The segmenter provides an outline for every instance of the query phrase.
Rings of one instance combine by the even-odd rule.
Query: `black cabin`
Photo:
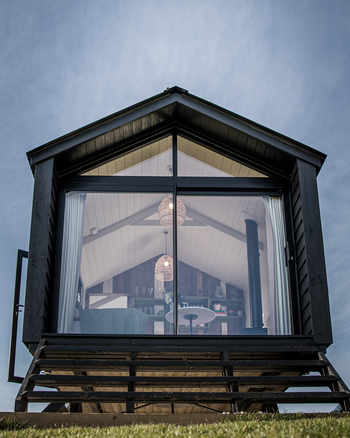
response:
[[[316,177],[326,157],[320,152],[195,96],[177,86],[162,93],[32,150],[27,154],[35,180],[24,317],[23,341],[35,357],[18,394],[15,410],[25,411],[29,402],[46,401],[56,411],[69,402],[71,409],[82,412],[158,412],[247,411],[277,409],[277,403],[306,402],[335,402],[349,410],[349,392],[324,355],[332,341],[332,334]],[[284,391],[297,386],[323,386],[332,392],[302,393]],[[56,387],[57,392],[33,389],[40,386]]]

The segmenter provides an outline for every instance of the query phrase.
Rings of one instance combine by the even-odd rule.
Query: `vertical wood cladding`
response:
[[[327,282],[320,214],[317,187],[315,167],[301,160],[297,160],[292,176],[292,208],[295,236],[297,270],[302,331],[302,335],[313,335],[316,342],[328,345],[332,343],[332,336]]]
[[[27,343],[40,341],[42,332],[49,332],[52,309],[52,286],[56,233],[57,213],[58,179],[54,163],[54,159],[52,158],[36,164],[35,169],[35,179],[33,201],[32,218],[30,239],[26,293],[23,332],[23,342]]]

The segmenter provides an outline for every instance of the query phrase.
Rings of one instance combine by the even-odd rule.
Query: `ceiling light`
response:
[[[173,259],[171,256],[167,255],[167,238],[168,230],[163,230],[164,235],[165,255],[164,255],[157,260],[155,267],[155,277],[160,281],[172,281],[173,279]]]
[[[174,211],[173,195],[168,195],[160,204],[158,208],[158,215],[160,222],[162,226],[171,227],[173,226],[173,209]],[[184,204],[181,199],[177,196],[177,226],[181,226],[184,222],[186,218],[186,209]]]

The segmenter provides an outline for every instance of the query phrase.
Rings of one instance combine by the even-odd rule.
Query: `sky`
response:
[[[346,0],[200,0],[127,0],[0,0],[0,187],[0,277],[1,281],[0,342],[3,352],[0,358],[0,411],[11,411],[19,385],[6,382],[17,249],[28,250],[32,202],[33,178],[26,156],[26,152],[58,137],[177,85],[198,96],[323,152],[328,156],[318,176],[318,182],[328,279],[334,343],[327,351],[327,356],[349,387],[350,383],[350,219],[350,175],[348,171],[350,127],[350,2]],[[29,358],[23,346],[18,356],[17,374],[25,373]]]

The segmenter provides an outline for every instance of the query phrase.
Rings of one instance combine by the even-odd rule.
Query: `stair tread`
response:
[[[269,400],[279,402],[288,401],[315,402],[316,400],[320,402],[335,401],[339,401],[349,399],[350,392],[257,392],[152,392],[124,392],[64,391],[55,392],[45,391],[25,391],[21,396],[29,401],[63,401],[68,402],[72,401],[85,402],[121,402],[126,400],[155,402],[160,401],[207,401],[216,402],[220,400],[228,402],[233,399],[248,399],[251,401],[264,401]]]
[[[63,375],[43,374],[41,375],[32,375],[29,379],[37,385],[44,384],[71,386],[87,385],[98,386],[105,386],[106,384],[124,386],[129,382],[133,382],[143,386],[148,385],[174,385],[178,384],[187,385],[196,385],[200,384],[221,385],[227,383],[237,382],[242,384],[247,383],[256,384],[260,383],[264,385],[280,384],[292,385],[327,385],[338,381],[335,376],[240,376],[230,377],[208,376],[203,377],[191,376],[173,376],[169,377],[161,376],[154,376],[150,377],[144,376],[136,376],[132,377],[124,376],[83,376]]]

